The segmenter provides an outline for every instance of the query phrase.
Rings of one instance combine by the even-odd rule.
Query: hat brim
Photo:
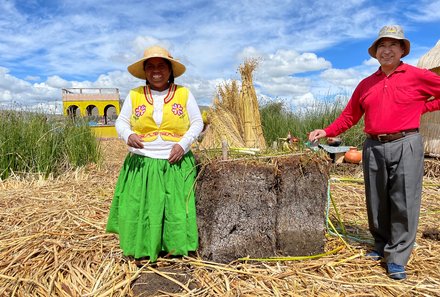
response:
[[[404,40],[403,41],[405,45],[404,54],[403,52],[402,58],[408,55],[410,51],[410,42],[408,39],[404,39],[396,38],[396,36],[394,35],[383,35],[376,39],[369,48],[368,51],[371,57],[376,58],[377,46],[376,48],[377,43],[380,39],[388,37],[389,38],[400,40]]]
[[[144,61],[155,57],[145,57],[128,66],[127,69],[129,73],[136,77],[140,79],[146,79],[146,76],[145,71],[143,67],[144,65]],[[155,56],[157,57],[165,59],[171,62],[174,77],[177,77],[181,75],[186,71],[186,67],[183,64],[176,60],[168,57],[162,56]]]

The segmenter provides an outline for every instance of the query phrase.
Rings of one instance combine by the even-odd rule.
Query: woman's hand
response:
[[[141,149],[145,146],[143,146],[142,140],[140,136],[134,133],[130,135],[127,141],[127,145],[129,145],[131,147]]]
[[[175,163],[181,160],[184,154],[184,151],[182,147],[178,144],[174,144],[171,150],[168,160],[170,164],[171,164]]]
[[[309,133],[308,140],[311,142],[313,142],[321,138],[326,137],[326,132],[322,129],[316,129]]]

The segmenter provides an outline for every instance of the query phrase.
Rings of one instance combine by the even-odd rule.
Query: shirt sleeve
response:
[[[203,123],[201,114],[197,103],[192,93],[189,90],[187,105],[187,110],[190,122],[190,127],[187,132],[183,135],[182,139],[178,143],[184,150],[186,154],[189,150],[191,145],[194,142],[201,132],[203,128]]]
[[[134,133],[131,128],[130,120],[132,113],[132,106],[130,94],[128,94],[124,102],[120,113],[115,123],[116,130],[120,138],[124,140],[126,144],[128,140],[129,136]]]
[[[337,119],[327,127],[324,129],[327,137],[334,137],[339,135],[358,123],[364,113],[360,103],[361,91],[360,85],[355,90],[352,96],[347,105]]]
[[[423,114],[427,112],[432,112],[440,109],[440,75],[426,69],[423,69],[422,75],[418,76],[421,81],[419,84],[423,89],[423,93],[424,91],[427,96],[435,97],[432,100],[428,99],[425,103],[422,112]]]
[[[428,112],[432,112],[435,111],[440,110],[440,98],[435,98],[435,99],[428,101],[425,103],[422,111],[423,114]]]
[[[422,74],[418,76],[418,77],[420,81],[418,85],[420,86],[427,97],[428,101],[431,96],[437,98],[433,101],[440,99],[440,75],[437,74],[429,70],[423,68],[422,73]]]

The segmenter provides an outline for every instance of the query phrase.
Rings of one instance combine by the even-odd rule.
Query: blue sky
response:
[[[350,95],[357,83],[377,69],[377,61],[369,57],[367,50],[384,24],[401,24],[406,36],[411,42],[411,52],[403,61],[415,65],[420,57],[436,44],[440,37],[440,1],[364,1],[360,0],[322,1],[291,0],[255,1],[226,0],[218,1],[184,0],[140,1],[78,0],[0,0],[0,106],[6,107],[16,105],[33,107],[38,106],[61,113],[61,88],[82,87],[106,87],[119,88],[123,99],[130,89],[143,83],[126,72],[126,66],[142,57],[145,47],[158,44],[166,47],[188,67],[186,73],[175,81],[190,88],[200,105],[208,105],[212,102],[217,86],[231,79],[240,79],[237,69],[246,58],[258,57],[261,61],[254,75],[258,96],[264,100],[282,100],[293,108],[312,104],[317,100],[340,94]]]

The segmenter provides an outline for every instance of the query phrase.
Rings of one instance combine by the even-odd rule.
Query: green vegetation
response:
[[[58,118],[40,113],[17,111],[0,111],[0,179],[4,179],[13,174],[19,175],[28,174],[41,174],[47,177],[51,175],[57,176],[68,170],[91,163],[99,163],[102,159],[99,143],[86,122],[81,119],[72,120],[62,117]],[[264,136],[269,147],[280,138],[285,138],[289,132],[303,144],[307,139],[307,133],[317,128],[323,128],[332,122],[341,112],[346,105],[339,101],[334,102],[323,102],[306,110],[295,112],[289,111],[281,102],[271,102],[261,106],[260,111]],[[357,125],[340,136],[344,145],[361,147],[364,139],[363,128],[363,119]]]
[[[98,141],[93,134],[86,122],[78,119],[74,121],[64,118],[60,119],[40,113],[36,113],[19,111],[0,111],[0,178],[4,179],[13,174],[20,175],[30,173],[35,173],[42,174],[47,178],[51,173],[55,176],[59,175],[67,170],[85,165],[92,162],[97,163],[101,160],[101,155]]]
[[[278,138],[285,138],[290,131],[291,135],[298,138],[301,143],[307,142],[307,133],[315,129],[322,129],[331,123],[342,111],[345,106],[340,100],[333,102],[322,102],[311,108],[304,111],[293,112],[286,109],[282,102],[271,102],[263,105],[260,109],[263,131],[267,143],[270,147],[273,142],[278,140]],[[345,145],[361,147],[365,137],[363,131],[364,124],[362,119],[358,124],[339,136],[342,140],[342,145]],[[325,139],[320,142],[326,143]]]

